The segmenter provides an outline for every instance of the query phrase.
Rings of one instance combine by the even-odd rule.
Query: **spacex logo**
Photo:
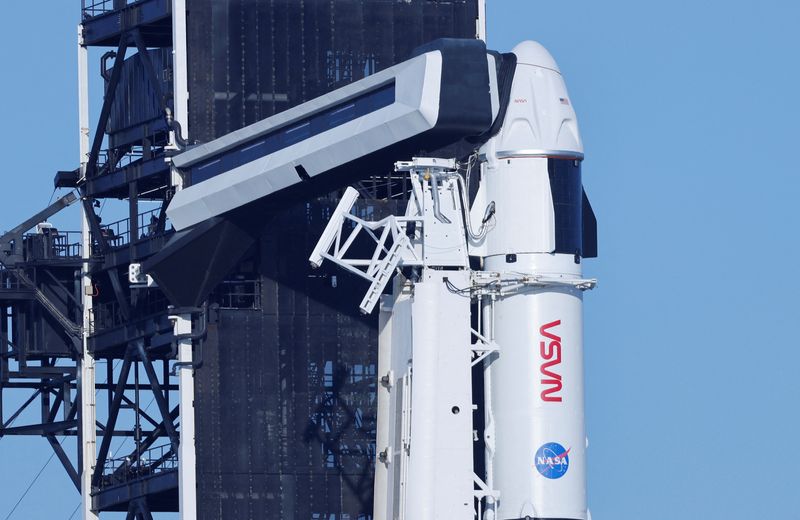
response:
[[[540,327],[540,335],[544,338],[540,343],[540,353],[542,361],[540,368],[541,382],[543,389],[541,392],[541,399],[545,402],[562,402],[562,378],[558,371],[559,366],[561,363],[561,337],[556,335],[551,329],[555,328],[561,324],[561,320],[557,320]]]

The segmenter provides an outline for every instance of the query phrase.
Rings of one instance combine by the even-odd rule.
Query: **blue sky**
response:
[[[585,263],[587,274],[599,278],[600,286],[586,297],[587,418],[590,441],[589,503],[595,519],[631,520],[797,518],[794,496],[800,464],[798,401],[800,394],[797,296],[800,282],[793,274],[800,254],[798,203],[800,172],[793,154],[797,150],[800,82],[800,3],[787,0],[689,2],[489,0],[489,46],[506,52],[523,39],[537,39],[550,49],[562,69],[579,116],[586,152],[585,183],[600,224],[600,258]],[[78,1],[53,0],[34,17],[27,3],[13,2],[3,8],[7,23],[0,37],[0,59],[4,72],[0,86],[1,148],[4,159],[3,184],[0,188],[0,228],[10,227],[49,201],[54,171],[75,168],[78,159],[74,33]],[[50,454],[44,439],[0,438],[0,519],[8,511]],[[68,518],[78,499],[55,459],[11,519]]]

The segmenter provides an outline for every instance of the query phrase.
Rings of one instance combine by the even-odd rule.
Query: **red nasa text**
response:
[[[562,402],[562,397],[560,393],[562,389],[562,376],[557,372],[557,368],[561,363],[561,338],[548,330],[560,325],[562,320],[557,320],[540,327],[540,335],[545,338],[540,343],[540,354],[542,359],[542,363],[540,367],[542,390],[541,395],[541,399],[546,402]]]

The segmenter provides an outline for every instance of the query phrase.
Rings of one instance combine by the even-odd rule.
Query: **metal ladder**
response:
[[[370,287],[364,297],[359,307],[362,313],[366,314],[370,314],[379,300],[382,293],[398,265],[402,259],[401,250],[408,247],[408,239],[394,242],[385,256],[376,267]]]
[[[52,302],[21,269],[15,269],[14,274],[20,281],[24,285],[33,291],[36,299],[64,328],[68,334],[78,339],[82,338],[83,329],[76,324],[62,313]]]

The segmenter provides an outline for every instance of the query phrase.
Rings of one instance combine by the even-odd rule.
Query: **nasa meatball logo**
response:
[[[535,455],[535,466],[539,473],[546,478],[551,479],[558,479],[564,476],[569,468],[569,449],[566,449],[561,445],[557,443],[547,443],[540,447]]]

